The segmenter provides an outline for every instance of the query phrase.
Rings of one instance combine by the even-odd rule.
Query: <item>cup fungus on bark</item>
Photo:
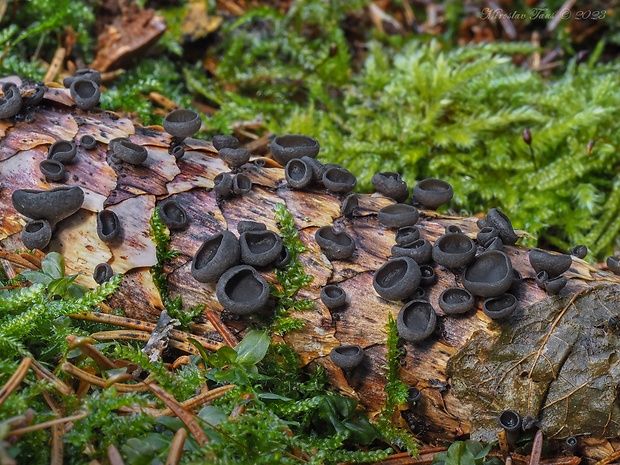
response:
[[[232,169],[237,169],[249,162],[251,153],[248,149],[244,148],[225,148],[220,149],[218,153],[221,159]]]
[[[224,148],[237,149],[240,145],[239,141],[236,137],[229,135],[215,135],[212,140],[212,143],[215,149],[219,151]]]
[[[391,253],[393,257],[397,257],[406,256],[414,259],[418,264],[422,265],[429,262],[432,256],[432,245],[427,239],[418,239],[411,243],[402,246],[396,245],[392,246]]]
[[[64,164],[70,163],[74,158],[77,152],[77,146],[75,142],[71,140],[58,140],[49,147],[48,152],[47,159],[52,159]]]
[[[63,186],[48,190],[18,189],[13,192],[12,197],[12,202],[15,209],[20,213],[29,218],[36,219],[44,219],[48,221],[53,225],[65,218],[71,215],[80,209],[84,201],[84,193],[80,187],[76,186]]]
[[[16,85],[11,83],[5,83],[2,87],[3,95],[0,99],[0,117],[1,119],[13,117],[22,109],[22,97],[20,92]]]
[[[450,315],[466,313],[474,307],[475,300],[472,294],[466,289],[455,287],[448,287],[439,295],[438,302],[439,306],[446,314]]]
[[[294,189],[302,189],[310,185],[313,180],[313,170],[304,159],[290,159],[286,165],[285,170],[285,177],[289,186]]]
[[[436,209],[440,206],[449,202],[452,198],[454,194],[453,188],[448,182],[434,178],[428,178],[423,180],[422,180],[415,185],[413,191],[413,198],[422,205],[432,209]]]
[[[414,226],[405,226],[407,227],[402,227],[397,230],[395,237],[396,244],[399,246],[405,246],[414,242],[420,238],[420,232],[418,228]]]
[[[23,243],[26,248],[32,250],[37,249],[42,250],[48,245],[52,237],[52,228],[49,222],[43,219],[29,221],[23,228],[21,234],[21,238]]]
[[[80,68],[75,70],[75,75],[71,76],[68,76],[63,79],[63,84],[65,88],[70,88],[72,83],[76,80],[81,78],[91,80],[99,86],[102,84],[102,78],[100,73],[98,70],[91,68]]]
[[[329,260],[343,260],[349,258],[355,250],[355,243],[352,237],[344,231],[338,231],[332,226],[327,225],[318,229],[315,234],[315,239],[322,251]]]
[[[588,251],[587,246],[583,245],[580,244],[573,247],[570,252],[570,255],[574,256],[580,259],[584,259],[587,255]]]
[[[522,420],[520,414],[513,410],[505,410],[498,416],[498,421],[501,427],[505,430],[506,434],[506,439],[508,443],[511,447],[515,446],[519,438],[522,424]]]
[[[518,237],[513,228],[510,220],[499,208],[493,208],[487,212],[486,226],[494,227],[498,230],[500,239],[502,240],[503,244],[510,245],[515,244],[518,239]]]
[[[495,227],[487,226],[480,229],[476,236],[476,239],[479,244],[486,247],[489,242],[493,239],[499,236],[499,231]]]
[[[159,215],[161,222],[171,229],[179,230],[186,228],[189,222],[189,219],[186,211],[179,203],[171,199],[165,199],[159,206]]]
[[[455,234],[449,233],[441,236],[436,240],[432,248],[432,257],[435,262],[447,268],[459,268],[468,264],[474,259],[476,252],[476,247],[472,240],[466,235],[457,233]]]
[[[542,271],[546,271],[550,278],[555,278],[568,270],[572,264],[572,259],[570,255],[566,254],[555,254],[538,249],[532,249],[529,253],[529,261],[536,273]]]
[[[177,145],[173,145],[169,148],[169,152],[175,159],[176,160],[180,160],[185,154],[185,150],[182,144],[175,144]]]
[[[435,311],[431,304],[424,300],[412,300],[403,306],[400,311],[397,318],[397,330],[400,337],[410,342],[420,342],[426,339],[432,334],[435,329],[437,319]]]
[[[97,213],[97,233],[99,237],[103,242],[108,243],[113,241],[119,236],[121,229],[120,219],[116,213],[110,210],[103,210]]]
[[[225,310],[238,315],[248,315],[259,311],[266,307],[270,293],[268,284],[262,276],[251,266],[247,265],[237,265],[225,271],[217,281],[216,290],[216,295],[218,300]]]
[[[244,232],[253,231],[266,231],[266,227],[265,223],[246,220],[242,220],[237,223],[237,231],[241,236]]]
[[[347,372],[352,370],[356,367],[360,365],[364,358],[364,351],[360,346],[356,344],[350,345],[343,345],[333,348],[330,353],[330,357],[333,363],[344,371]]]
[[[507,293],[502,294],[502,295],[485,299],[483,303],[483,312],[490,318],[496,320],[501,320],[510,316],[516,308],[517,304],[517,299],[513,294]]]
[[[94,81],[86,77],[78,77],[71,82],[70,89],[70,93],[77,107],[82,110],[89,110],[98,105],[101,94],[101,91],[98,84]]]
[[[423,286],[432,286],[437,282],[438,278],[437,274],[435,273],[435,269],[429,264],[421,264],[420,267],[421,276],[421,280],[420,285]]]
[[[402,179],[400,174],[395,172],[381,172],[373,175],[371,181],[376,191],[387,197],[393,198],[396,202],[405,202],[409,195],[407,184]]]
[[[341,215],[347,218],[352,218],[359,206],[359,197],[355,194],[349,194],[342,202],[340,211]]]
[[[275,137],[271,143],[270,149],[272,157],[284,167],[291,159],[298,159],[305,156],[313,158],[316,158],[320,149],[319,141],[314,138],[309,136],[298,134],[286,134]]]
[[[112,152],[116,158],[124,162],[134,165],[140,165],[148,158],[148,152],[146,148],[138,144],[133,143],[130,139],[121,137],[123,138],[117,138],[110,141],[109,147],[111,148]]]
[[[33,88],[27,91],[22,94],[22,108],[32,107],[38,105],[42,100],[45,94],[47,87],[42,84],[35,84]]]
[[[608,269],[612,272],[617,275],[620,275],[620,261],[619,257],[611,256],[607,258],[606,262]]]
[[[380,224],[390,228],[400,228],[408,226],[412,226],[416,224],[419,218],[419,212],[414,206],[402,203],[395,203],[382,208],[377,212],[377,218]]]
[[[39,164],[39,168],[41,172],[47,180],[51,181],[58,182],[62,181],[65,177],[66,173],[66,169],[64,164],[57,160],[51,159],[42,160]]]
[[[327,169],[325,165],[324,165],[315,158],[313,158],[308,156],[304,156],[300,158],[311,168],[314,181],[318,181],[322,182],[323,178],[323,175]]]
[[[252,183],[249,177],[245,174],[241,173],[238,173],[233,176],[232,181],[232,194],[239,196],[244,195],[250,192],[252,188]]]
[[[420,400],[422,396],[422,392],[416,387],[413,386],[408,388],[407,401],[406,401],[409,408],[412,409],[415,407]]]
[[[321,289],[320,298],[323,303],[328,309],[332,310],[336,309],[345,305],[347,297],[346,293],[340,286],[333,284],[327,284]]]
[[[324,173],[322,178],[324,186],[329,190],[336,193],[347,193],[354,189],[357,183],[356,177],[348,170],[342,167],[335,166],[333,167],[329,167]]]
[[[445,234],[461,234],[463,233],[460,227],[456,226],[458,225],[451,224],[451,225],[446,226],[444,230]]]
[[[263,267],[268,265],[278,258],[283,247],[283,242],[281,237],[273,231],[269,230],[261,231],[247,231],[241,234],[239,239],[241,254],[241,262],[248,265]]]
[[[474,295],[485,297],[491,297],[498,296],[506,292],[512,285],[514,277],[512,264],[509,257],[504,252],[498,251],[486,251],[479,256],[463,271],[462,282],[464,287]]]
[[[97,140],[91,135],[86,134],[86,135],[81,136],[80,141],[80,146],[86,150],[90,150],[94,149],[97,145]]]
[[[410,296],[420,284],[421,280],[421,273],[419,265],[410,257],[400,257],[390,259],[375,272],[373,278],[373,286],[376,292],[382,297],[388,300],[403,300]]]
[[[215,176],[214,181],[214,189],[217,195],[226,198],[232,195],[233,180],[233,176],[231,173],[223,172]]]
[[[239,241],[235,235],[230,231],[224,230],[208,237],[199,248],[192,259],[191,270],[191,274],[197,281],[205,283],[212,282],[216,282],[223,275],[225,271],[239,263],[241,255],[241,249]]]
[[[112,267],[107,263],[100,263],[96,265],[93,271],[93,277],[94,281],[98,284],[102,284],[110,279],[114,274]]]
[[[288,248],[284,244],[281,251],[276,259],[272,262],[272,266],[279,269],[282,269],[288,265],[291,261],[292,257]]]
[[[193,110],[185,109],[175,109],[168,113],[164,118],[162,123],[165,130],[175,138],[180,141],[195,134],[200,129],[202,122],[199,114]]]

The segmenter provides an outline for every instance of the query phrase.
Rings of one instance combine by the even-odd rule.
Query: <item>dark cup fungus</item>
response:
[[[280,253],[276,259],[272,262],[272,266],[279,269],[282,269],[287,266],[290,262],[292,258],[289,249],[284,244]]]
[[[232,195],[233,179],[233,175],[226,172],[217,174],[213,180],[214,184],[214,189],[217,194],[222,197],[228,197]]]
[[[83,135],[80,139],[80,146],[84,148],[86,150],[90,150],[94,149],[97,145],[97,140],[91,135],[86,134],[88,135]]]
[[[320,149],[319,143],[315,138],[298,134],[286,134],[274,138],[271,144],[271,156],[284,167],[291,159],[300,158],[307,156],[315,159],[318,154]]]
[[[347,218],[352,218],[356,211],[359,206],[359,197],[355,194],[350,194],[342,201],[341,208],[341,215]]]
[[[459,227],[456,225],[447,225],[444,230],[445,234],[462,234],[463,232],[460,227]]]
[[[548,294],[552,295],[556,295],[567,285],[568,279],[564,276],[559,276],[554,278],[548,279],[544,284],[544,288]]]
[[[46,91],[46,86],[40,84],[36,84],[32,89],[22,94],[22,107],[32,107],[40,103],[42,100]]]
[[[100,263],[94,267],[93,276],[94,281],[98,284],[102,284],[110,279],[114,274],[112,267],[107,263]]]
[[[587,246],[583,245],[576,245],[571,249],[570,254],[580,259],[584,259],[587,255],[588,251]]]
[[[411,300],[423,300],[428,301],[428,293],[424,287],[418,286],[420,287],[416,288],[409,298]]]
[[[414,259],[420,265],[427,263],[431,260],[432,254],[432,245],[427,239],[419,239],[411,243],[403,246],[396,245],[392,246],[391,251],[392,256],[395,257],[406,256]]]
[[[377,173],[372,176],[371,181],[376,191],[387,197],[393,198],[397,202],[405,202],[409,195],[407,184],[402,179],[400,173],[390,172],[380,172],[382,173]]]
[[[99,102],[101,91],[97,83],[85,77],[81,77],[74,79],[70,86],[70,93],[77,107],[82,110],[89,110],[95,107]]]
[[[439,306],[445,313],[450,315],[466,313],[473,308],[475,301],[471,293],[465,289],[457,287],[449,287],[440,294],[438,301]]]
[[[140,165],[148,158],[148,152],[146,148],[138,144],[133,143],[127,138],[117,138],[110,142],[109,146],[116,158],[124,162],[134,165]]]
[[[545,271],[541,271],[536,274],[535,281],[539,288],[543,290],[546,290],[546,284],[549,279],[549,274]]]
[[[14,84],[8,83],[3,85],[2,89],[3,91],[3,95],[0,99],[0,118],[9,118],[15,116],[21,110],[22,104],[22,97],[18,88]]]
[[[422,205],[432,209],[436,209],[440,206],[447,203],[452,199],[454,192],[452,187],[448,182],[434,178],[428,178],[419,182],[414,186],[413,193],[413,198]]]
[[[328,284],[323,287],[320,294],[320,298],[323,303],[327,308],[331,310],[339,308],[346,304],[347,295],[345,291],[340,287],[336,285],[332,284]]]
[[[254,165],[255,166],[259,168],[264,168],[267,164],[267,162],[265,158],[255,158],[252,162]]]
[[[373,278],[373,286],[376,292],[385,299],[390,300],[403,300],[412,295],[421,282],[421,273],[419,265],[412,259],[408,257],[400,257],[390,259],[375,272]]]
[[[239,196],[244,195],[250,192],[252,188],[252,183],[249,177],[242,173],[238,173],[233,176],[232,181],[232,190],[233,194]]]
[[[90,68],[80,68],[75,71],[75,75],[66,77],[63,80],[63,84],[65,88],[70,88],[71,84],[77,79],[81,78],[85,78],[95,82],[99,87],[102,83],[102,78],[100,73],[98,70]]]
[[[567,453],[571,455],[575,455],[577,451],[578,445],[578,441],[576,437],[574,436],[570,436],[565,439],[562,449]]]
[[[351,172],[344,168],[340,167],[330,167],[323,173],[323,183],[328,190],[337,193],[348,193],[355,188],[357,181],[356,177]]]
[[[180,160],[185,155],[185,151],[184,147],[180,144],[176,144],[178,145],[174,145],[169,148],[169,153],[174,156],[175,160]]]
[[[407,226],[398,229],[395,236],[395,241],[398,246],[405,246],[412,243],[416,241],[420,238],[420,233],[418,228],[414,226]]]
[[[350,371],[359,365],[364,360],[364,351],[359,345],[353,344],[355,345],[343,345],[333,348],[330,353],[330,357],[333,363],[345,372]]]
[[[238,139],[236,137],[228,135],[215,135],[212,140],[213,145],[215,149],[219,151],[224,148],[228,148],[235,149],[239,148],[240,144]]]
[[[504,244],[509,245],[515,244],[518,239],[518,237],[513,228],[510,220],[499,208],[493,208],[487,212],[486,225],[487,226],[495,227],[499,231],[499,236]]]
[[[496,228],[487,226],[481,229],[477,234],[476,239],[479,244],[486,247],[487,243],[488,243],[493,239],[499,236],[499,232]]]
[[[237,230],[239,234],[243,234],[244,232],[251,231],[266,231],[266,227],[265,223],[246,220],[240,220],[237,225]]]
[[[432,257],[435,262],[447,268],[459,268],[468,264],[474,259],[476,252],[476,247],[472,240],[465,234],[445,234],[439,237],[435,242],[432,248]]]
[[[503,248],[503,242],[500,237],[496,237],[491,239],[484,244],[486,251],[494,251],[492,250],[501,251]]]
[[[309,166],[311,167],[313,175],[313,180],[322,182],[323,175],[327,168],[320,162],[316,159],[308,156],[303,156],[301,159]]]
[[[522,283],[523,279],[521,273],[517,270],[513,268],[513,279],[510,290],[513,291],[517,290],[520,284]]]
[[[483,304],[483,312],[490,318],[496,320],[504,319],[510,316],[516,308],[517,304],[517,298],[512,294],[506,293],[499,296],[486,298]]]
[[[511,287],[514,277],[512,264],[509,257],[504,252],[498,251],[487,251],[478,256],[464,271],[462,278],[463,286],[474,295],[485,297],[492,297],[501,295]]]
[[[163,126],[166,132],[167,132],[177,139],[182,140],[193,135],[200,129],[202,122],[199,114],[193,110],[185,109],[177,109],[168,113],[163,120]]]
[[[251,154],[249,150],[245,148],[223,148],[219,151],[219,155],[226,164],[232,169],[236,169],[240,167],[249,162],[250,156]]]
[[[112,241],[120,235],[121,227],[120,220],[116,213],[110,210],[103,210],[97,213],[97,234],[102,241],[107,243]]]
[[[12,195],[12,199],[13,205],[17,211],[27,217],[34,219],[44,219],[49,221],[53,225],[57,222],[71,215],[80,209],[84,201],[84,192],[77,186],[66,187],[62,186],[47,191],[26,189],[15,190]]]
[[[254,313],[264,308],[268,301],[270,293],[269,286],[265,280],[253,267],[246,265],[237,265],[227,270],[219,279],[216,286],[216,295],[220,303],[226,311],[240,315],[246,315]]]
[[[241,234],[239,239],[241,251],[241,261],[245,264],[255,266],[266,266],[278,258],[283,247],[283,242],[281,237],[273,231],[268,230],[262,231],[248,231]]]
[[[65,177],[66,173],[66,169],[63,163],[56,160],[50,159],[52,160],[47,159],[43,160],[39,163],[39,168],[41,172],[47,180],[51,181],[58,182],[62,181]]]
[[[52,236],[52,228],[50,224],[47,220],[31,220],[26,224],[22,230],[21,237],[23,243],[26,248],[32,250],[36,249],[43,250],[49,243]]]
[[[431,265],[425,264],[420,265],[421,279],[420,285],[425,286],[430,286],[434,285],[437,281],[438,277],[434,269]]]
[[[217,281],[223,274],[227,270],[240,262],[241,250],[239,240],[232,232],[225,230],[212,235],[207,238],[196,252],[192,260],[191,269],[192,276],[198,281],[204,283]]]
[[[352,237],[344,231],[336,231],[333,226],[323,226],[316,231],[315,235],[315,239],[322,251],[329,260],[343,260],[349,258],[353,253],[355,249],[355,243]]]
[[[620,261],[619,257],[611,256],[607,258],[606,262],[608,269],[612,272],[617,275],[620,275]]]
[[[412,386],[408,388],[407,403],[409,408],[412,409],[415,407],[422,396],[422,392],[417,388]]]
[[[434,309],[429,302],[422,300],[412,300],[403,306],[400,311],[397,318],[397,330],[400,337],[410,342],[419,342],[429,337],[433,332],[436,326],[437,317]]]
[[[313,172],[311,167],[303,159],[292,159],[286,164],[285,171],[285,177],[289,186],[295,189],[301,189],[307,187],[313,180]]]
[[[506,434],[506,439],[508,443],[513,448],[516,444],[520,434],[522,422],[521,416],[516,411],[510,410],[505,410],[499,415],[498,419],[500,426],[505,430]]]
[[[77,151],[77,147],[74,141],[70,140],[58,140],[51,145],[48,150],[47,158],[55,160],[60,162],[64,164],[70,163],[76,155]]]
[[[187,226],[189,221],[187,213],[183,207],[177,202],[168,198],[159,205],[159,216],[162,222],[171,229],[183,229]]]
[[[529,261],[536,273],[542,271],[546,271],[551,279],[552,278],[556,277],[567,271],[572,264],[572,257],[567,254],[555,254],[537,249],[532,249],[529,253]]]
[[[414,206],[401,203],[395,203],[382,208],[378,211],[377,216],[379,222],[383,225],[390,228],[400,228],[408,226],[412,226],[416,224],[419,218],[419,212]]]

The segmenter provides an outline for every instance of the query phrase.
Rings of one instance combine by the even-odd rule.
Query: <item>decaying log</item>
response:
[[[67,258],[67,273],[79,273],[79,282],[93,288],[92,272],[95,265],[104,261],[126,276],[120,290],[109,303],[124,310],[128,317],[155,322],[164,307],[148,270],[156,263],[155,246],[149,234],[149,220],[157,203],[168,196],[179,202],[189,214],[189,228],[172,232],[171,246],[181,254],[165,265],[171,296],[182,295],[185,307],[204,303],[208,312],[224,319],[240,339],[251,317],[236,319],[222,312],[212,285],[197,283],[190,274],[190,259],[207,236],[226,228],[236,233],[236,224],[242,220],[260,221],[277,231],[274,206],[281,202],[289,208],[308,251],[300,255],[306,272],[314,278],[297,296],[314,300],[315,309],[294,314],[306,323],[303,329],[286,335],[285,340],[300,353],[304,365],[325,367],[332,384],[348,395],[357,398],[372,415],[380,411],[384,398],[386,354],[385,328],[389,313],[396,317],[402,303],[386,301],[373,292],[372,274],[389,258],[395,232],[379,225],[375,212],[394,201],[380,195],[361,195],[353,219],[340,218],[341,199],[319,186],[297,192],[288,188],[281,168],[270,162],[263,166],[252,161],[241,168],[255,184],[248,195],[225,200],[217,199],[212,189],[214,176],[228,169],[209,142],[187,139],[185,156],[177,162],[167,151],[171,138],[159,127],[143,128],[108,112],[83,112],[73,108],[66,89],[50,88],[32,123],[0,121],[0,240],[5,252],[23,248],[19,234],[26,220],[11,205],[11,192],[21,188],[51,189],[61,184],[46,181],[37,168],[55,139],[77,139],[88,133],[100,143],[94,151],[78,148],[77,161],[67,166],[68,176],[65,185],[78,185],[87,193],[83,209],[60,224],[48,249],[60,252]],[[439,328],[430,339],[420,344],[405,344],[400,379],[423,392],[416,408],[402,413],[414,431],[429,440],[450,440],[468,435],[489,441],[497,437],[497,414],[508,407],[537,420],[546,437],[561,438],[576,434],[585,453],[594,460],[605,456],[619,445],[620,415],[616,387],[620,382],[619,345],[615,327],[607,322],[620,314],[620,278],[574,257],[568,274],[569,282],[559,296],[550,297],[535,284],[535,273],[528,261],[528,248],[507,245],[504,249],[523,278],[518,291],[519,307],[510,319],[498,323],[485,316],[478,301],[475,311],[459,316],[444,316],[436,301],[444,288],[461,284],[461,274],[435,265],[438,282],[429,289],[429,299],[439,316]],[[313,236],[318,227],[332,223],[339,218],[358,246],[351,260],[329,261],[321,252]],[[422,237],[434,242],[448,225],[456,225],[472,238],[477,234],[476,218],[444,216],[425,210],[418,224]],[[110,160],[107,143],[120,135],[146,147],[150,156],[144,166],[120,166]],[[106,207],[116,211],[123,224],[123,240],[111,246],[102,242],[96,234],[96,212]],[[367,354],[362,365],[346,375],[330,361],[328,353],[339,344],[360,344]],[[319,300],[320,289],[327,283],[339,283],[349,297],[345,310],[331,313]],[[217,334],[208,318],[194,328],[208,337]],[[277,281],[271,270],[262,273],[271,282]]]

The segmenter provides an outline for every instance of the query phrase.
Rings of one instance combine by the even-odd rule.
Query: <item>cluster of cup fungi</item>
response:
[[[395,243],[391,250],[392,257],[373,274],[373,288],[382,299],[404,302],[397,319],[397,328],[400,338],[416,344],[428,338],[436,330],[437,314],[427,298],[427,287],[438,281],[432,263],[461,274],[462,287],[448,287],[439,295],[438,304],[445,315],[463,314],[474,308],[476,296],[483,299],[482,307],[485,314],[496,321],[507,318],[517,307],[515,292],[522,280],[502,246],[515,244],[518,238],[508,217],[499,209],[493,208],[477,223],[480,229],[474,241],[453,224],[432,244],[421,236],[416,224],[421,217],[416,205],[433,210],[449,202],[454,194],[451,185],[443,180],[428,178],[417,183],[412,190],[412,203],[406,203],[411,191],[398,173],[384,172],[373,175],[372,182],[376,191],[396,201],[377,212],[378,223],[395,231]],[[191,274],[198,282],[216,284],[216,296],[224,309],[234,314],[247,315],[266,308],[269,297],[269,286],[258,270],[268,267],[285,267],[291,258],[280,236],[260,222],[240,221],[237,227],[238,237],[227,229],[207,237],[192,258]],[[341,212],[343,217],[350,218],[358,205],[358,195],[350,193],[356,185],[356,177],[343,166],[318,162],[319,142],[312,137],[296,134],[286,134],[274,138],[271,144],[271,156],[285,168],[285,178],[290,189],[302,189],[318,183],[342,198]],[[81,209],[85,193],[77,186],[63,186],[48,190],[19,189],[12,194],[14,208],[29,219],[22,231],[22,241],[28,249],[42,249],[48,246],[57,223]],[[251,190],[252,182],[240,168],[250,160],[250,151],[241,147],[234,136],[218,135],[212,141],[219,155],[232,171],[217,174],[214,180],[214,190],[220,199],[243,195]],[[551,295],[559,293],[568,281],[564,274],[572,264],[571,254],[583,259],[587,252],[586,246],[578,245],[569,254],[558,254],[532,249],[529,255],[538,286]],[[33,108],[43,99],[46,89],[41,83],[21,91],[14,83],[4,83],[0,100],[0,118],[34,120]],[[90,110],[97,106],[101,93],[101,75],[94,69],[81,69],[63,81],[79,110]],[[163,128],[172,136],[169,151],[177,160],[184,156],[183,140],[200,130],[201,119],[197,111],[178,109],[170,112],[163,120]],[[346,260],[354,254],[356,244],[340,221],[316,230],[315,240],[328,260]],[[78,147],[74,140],[58,140],[49,147],[47,159],[39,164],[40,171],[49,181],[62,182],[66,174],[65,165],[73,162]],[[141,165],[148,159],[148,150],[127,138],[116,138],[108,143],[112,162]],[[118,240],[123,225],[113,211],[105,209],[97,213],[97,234],[102,241],[108,243]],[[159,203],[159,218],[171,229],[185,229],[188,223],[188,215],[178,202],[167,199]],[[330,356],[334,364],[349,372],[362,362],[365,351],[358,345],[343,345],[332,349]],[[344,307],[348,301],[345,291],[335,283],[323,286],[320,299],[331,310]],[[110,264],[102,263],[95,267],[93,278],[100,284],[114,275]],[[92,150],[98,145],[94,136],[84,135],[78,142],[83,149]],[[620,259],[610,256],[606,262],[610,270],[620,275]],[[413,387],[409,399],[415,403],[421,393]],[[499,417],[513,418],[513,411],[506,411]]]

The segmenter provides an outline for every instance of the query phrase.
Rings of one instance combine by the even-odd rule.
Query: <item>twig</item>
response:
[[[151,333],[144,331],[120,330],[113,330],[109,331],[104,331],[91,334],[91,337],[97,340],[110,340],[121,339],[147,342],[149,340]],[[199,355],[199,351],[191,343],[173,340],[169,340],[169,346],[171,347],[195,355]]]
[[[49,82],[54,80],[58,74],[61,68],[65,58],[66,52],[65,48],[59,46],[56,51],[48,69],[44,77],[43,82]]]
[[[64,362],[61,369],[67,373],[81,380],[93,385],[103,388],[106,386],[106,380],[91,374],[83,370],[68,362]],[[149,390],[149,386],[142,382],[135,384],[123,384],[119,383],[114,385],[115,389],[119,392],[125,393],[126,392],[144,392]]]
[[[65,430],[62,424],[57,424],[52,426],[51,431],[51,454],[50,465],[63,465],[64,461],[64,444],[62,440]],[[64,416],[64,412],[56,403],[48,392],[43,391],[42,393],[45,400],[49,407],[56,415],[60,417]]]
[[[119,368],[116,364],[91,344],[95,342],[95,339],[91,337],[77,337],[73,335],[66,336],[66,339],[69,344],[69,349],[78,348],[86,355],[90,357],[99,367],[105,370]]]
[[[233,384],[228,384],[200,394],[185,401],[180,404],[183,408],[189,410],[223,396],[227,392],[237,386]],[[174,412],[171,409],[167,408],[163,410],[147,410],[149,414],[155,417],[168,416]]]
[[[124,465],[124,462],[120,453],[115,445],[112,444],[108,446],[107,453],[110,464],[111,465]]]
[[[613,462],[614,462],[620,458],[620,449],[618,449],[614,451],[614,452],[603,459],[599,460],[595,465],[607,465]]]
[[[187,436],[187,432],[184,428],[180,428],[175,434],[172,441],[170,446],[170,450],[166,460],[166,465],[177,465],[179,462],[183,453],[183,447],[185,443]]]
[[[19,435],[48,428],[53,426],[59,424],[76,421],[85,418],[90,412],[87,411],[85,412],[68,417],[61,418],[21,428],[10,431],[9,435]]]
[[[529,465],[539,465],[541,457],[543,442],[543,435],[542,430],[537,430],[534,439],[532,446],[532,449],[530,457]]]
[[[210,310],[206,310],[204,313],[208,320],[213,325],[216,330],[222,337],[226,344],[231,347],[235,347],[238,343],[237,339],[232,332],[221,320],[214,312]]]
[[[37,361],[38,360],[33,359],[32,364],[32,368],[35,373],[40,377],[44,379],[55,387],[61,394],[66,396],[69,395],[74,394],[74,390],[51,372],[47,368]]]
[[[17,389],[26,375],[33,359],[29,357],[24,357],[22,361],[15,372],[7,382],[0,390],[0,407],[4,403],[9,396]]]
[[[566,0],[562,6],[556,11],[552,20],[548,23],[547,27],[547,31],[552,32],[558,25],[562,19],[565,19],[562,13],[566,10],[570,10],[573,6],[577,0]]]

